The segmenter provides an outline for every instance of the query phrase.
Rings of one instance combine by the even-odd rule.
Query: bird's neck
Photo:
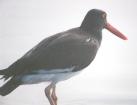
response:
[[[80,30],[84,31],[84,32],[88,33],[89,37],[91,37],[96,39],[100,42],[98,43],[101,43],[102,37],[102,29],[97,29],[99,30],[92,28],[94,29],[89,28],[91,29],[80,26]]]

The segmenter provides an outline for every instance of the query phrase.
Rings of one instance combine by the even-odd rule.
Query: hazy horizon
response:
[[[137,14],[135,13],[137,9],[137,0],[121,0],[117,1],[113,0],[109,1],[101,0],[103,1],[97,0],[73,0],[69,0],[65,1],[61,0],[56,1],[54,0],[0,0],[0,69],[8,68],[7,67],[22,56],[30,49],[40,42],[40,41],[49,36],[58,33],[75,27],[79,27],[84,17],[89,10],[95,8],[101,9],[107,12],[107,20],[118,29],[127,36],[129,40],[124,41],[116,37],[111,33],[106,30],[103,30],[103,38],[101,46],[97,55],[95,59],[90,66],[85,69],[78,75],[64,82],[60,82],[57,86],[57,93],[59,96],[59,104],[79,104],[83,105],[87,104],[104,105],[133,105],[137,104],[137,44],[137,24]],[[8,96],[4,97],[0,97],[0,105],[35,105],[39,104],[43,105],[47,103],[49,104],[44,94],[44,89],[47,85],[47,83],[41,83],[43,84],[21,86]],[[2,80],[0,83],[2,84]],[[123,102],[119,100],[123,100]]]

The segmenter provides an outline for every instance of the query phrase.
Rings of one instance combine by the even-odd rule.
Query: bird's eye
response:
[[[102,16],[102,18],[106,18],[106,13],[103,13]]]

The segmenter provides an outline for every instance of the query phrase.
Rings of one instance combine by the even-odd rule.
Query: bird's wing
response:
[[[25,71],[28,65],[30,66],[31,63],[32,65],[32,60],[30,60],[37,57],[37,53],[38,55],[40,53],[42,49],[46,49],[46,48],[51,42],[56,40],[57,38],[61,37],[63,33],[59,33],[57,34],[56,34],[47,38],[46,38],[40,42],[40,43],[35,46],[25,54],[23,55],[25,56],[23,56],[15,62],[10,66],[9,67],[6,71],[6,73],[7,77],[11,76],[15,73],[16,75],[18,72],[22,72]]]
[[[95,57],[97,49],[96,46],[91,46],[91,44],[87,44],[82,36],[72,33],[68,31],[68,32],[58,34],[42,41],[42,42],[32,49],[27,53],[20,59],[11,66],[11,68],[13,68],[10,73],[12,76],[13,74],[18,75],[24,73],[28,73],[39,70],[43,69],[47,70],[60,69],[72,67],[77,67],[81,68],[88,65],[91,60]]]

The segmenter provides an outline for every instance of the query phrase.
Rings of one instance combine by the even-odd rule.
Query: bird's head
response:
[[[107,19],[107,15],[104,11],[96,9],[93,9],[89,11],[85,17],[80,27],[84,30],[90,33],[94,32],[92,33],[102,31],[103,28],[104,30],[104,28],[108,30],[120,38],[124,40],[127,40],[127,37],[125,36],[119,31],[111,25],[108,23],[106,17]]]

